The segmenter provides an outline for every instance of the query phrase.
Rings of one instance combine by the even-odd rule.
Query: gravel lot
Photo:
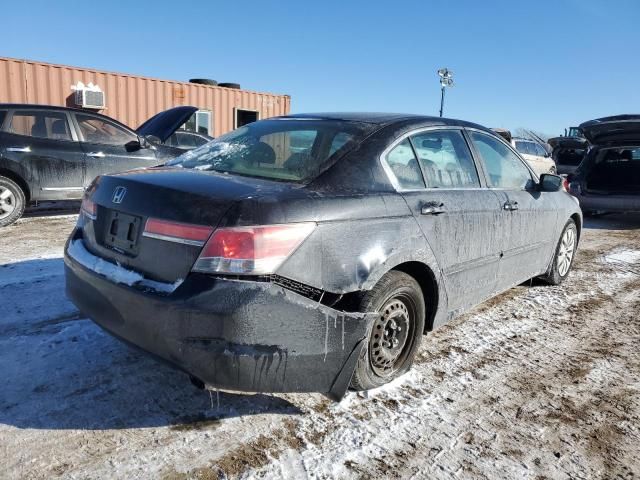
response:
[[[366,395],[351,393],[338,405],[319,395],[240,395],[200,391],[191,386],[186,376],[120,344],[80,315],[64,295],[62,246],[75,221],[75,216],[45,209],[37,209],[16,225],[0,230],[0,360],[4,382],[0,395],[0,477],[17,478],[285,478],[634,478],[640,471],[640,216],[610,216],[587,222],[573,274],[562,287],[550,287],[536,283],[521,285],[480,306],[466,316],[425,337],[415,369],[392,384]]]

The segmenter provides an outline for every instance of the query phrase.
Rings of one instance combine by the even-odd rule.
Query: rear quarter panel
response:
[[[436,323],[446,310],[446,289],[436,260],[419,226],[403,198],[397,193],[386,192],[365,195],[335,196],[315,195],[311,197],[285,200],[280,199],[269,208],[262,198],[256,202],[244,201],[228,212],[223,223],[236,225],[271,224],[314,221],[317,227],[303,243],[280,267],[276,274],[331,293],[343,294],[371,289],[385,273],[405,262],[421,262],[433,272],[439,287],[438,308],[436,314]]]

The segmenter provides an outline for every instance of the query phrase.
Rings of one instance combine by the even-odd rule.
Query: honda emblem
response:
[[[112,198],[112,202],[115,204],[119,204],[122,203],[127,191],[126,187],[120,186],[118,186],[114,191]]]

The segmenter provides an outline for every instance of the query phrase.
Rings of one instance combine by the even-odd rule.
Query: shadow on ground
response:
[[[0,271],[0,303],[3,313],[0,317],[0,364],[3,372],[0,393],[0,423],[20,428],[51,429],[111,429],[168,426],[178,429],[188,429],[210,424],[224,418],[257,414],[300,414],[300,410],[283,398],[263,394],[247,395],[202,391],[193,386],[186,374],[161,363],[143,353],[126,346],[103,331],[91,321],[83,317],[65,297],[62,258],[32,260],[5,265]]]
[[[55,201],[38,202],[37,204],[33,204],[26,208],[23,217],[27,218],[36,217],[42,217],[59,215],[74,214],[79,213],[81,202],[80,200],[63,200],[61,201]]]
[[[634,230],[640,228],[640,213],[621,213],[617,214],[605,214],[587,217],[584,218],[584,227],[590,229],[621,230]]]

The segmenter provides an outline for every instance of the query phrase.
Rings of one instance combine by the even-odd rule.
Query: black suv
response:
[[[98,175],[161,164],[185,151],[167,144],[163,145],[174,133],[198,108],[189,106],[176,107],[155,115],[134,131],[116,120],[90,111],[52,106],[16,104],[0,104],[0,227],[8,225],[18,220],[29,202],[47,200],[80,199],[86,186]]]

